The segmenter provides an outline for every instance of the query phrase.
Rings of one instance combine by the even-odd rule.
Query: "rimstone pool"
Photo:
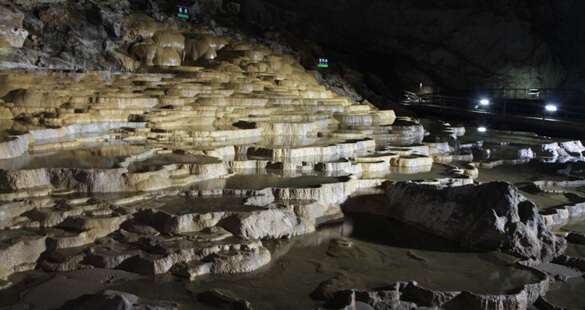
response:
[[[420,120],[355,102],[326,88],[292,56],[270,46],[253,43],[197,25],[179,29],[152,20],[134,30],[145,40],[134,44],[128,57],[136,67],[134,73],[73,72],[4,70],[0,117],[0,307],[12,309],[89,308],[115,300],[117,305],[158,309],[210,309],[223,306],[244,309],[340,309],[353,303],[381,308],[398,307],[432,307],[456,309],[505,309],[561,307],[583,309],[584,280],[585,149],[579,140],[553,139],[523,132],[491,131],[486,133],[441,121]]]

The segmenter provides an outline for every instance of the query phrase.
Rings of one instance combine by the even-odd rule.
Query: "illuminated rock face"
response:
[[[46,72],[42,74],[3,71],[1,111],[3,136],[0,145],[0,185],[2,201],[21,200],[3,205],[2,229],[23,228],[22,235],[3,235],[2,254],[11,262],[2,266],[0,277],[4,280],[14,272],[31,268],[37,262],[46,271],[63,271],[91,267],[117,269],[150,274],[171,273],[192,279],[207,273],[232,273],[252,271],[268,263],[271,255],[259,240],[297,236],[313,232],[316,226],[343,218],[340,206],[354,191],[379,186],[380,180],[360,180],[349,175],[376,177],[386,174],[396,154],[361,160],[377,151],[379,137],[390,135],[396,117],[393,111],[379,111],[336,95],[322,86],[291,57],[277,49],[247,44],[229,37],[216,37],[205,27],[179,33],[171,26],[134,16],[129,18],[130,30],[127,35],[144,39],[130,46],[126,63],[129,69],[150,73],[116,74],[101,72],[71,73]],[[230,189],[227,183],[236,175],[267,175],[270,170],[282,171],[282,184],[260,191],[244,186],[244,190]],[[415,128],[409,138],[413,144],[422,142],[423,130],[416,122],[405,120],[402,126]],[[170,199],[178,195],[190,197],[181,211],[173,203],[159,203],[156,197]],[[202,201],[218,201],[222,206],[215,209],[189,207]],[[303,181],[302,174],[321,174],[332,176],[325,180]],[[120,198],[90,200],[91,195],[114,195]],[[48,229],[46,233],[27,233],[32,228]],[[41,252],[48,255],[38,261]],[[104,247],[101,241],[112,244]]]
[[[280,49],[247,43],[229,36],[217,37],[207,28],[191,26],[181,32],[175,23],[161,24],[140,16],[129,16],[128,38],[142,38],[117,55],[125,68],[135,73],[41,71],[37,72],[4,71],[0,73],[0,256],[0,285],[9,287],[11,274],[39,267],[48,272],[93,268],[116,269],[143,274],[173,274],[193,281],[206,274],[230,274],[254,271],[268,264],[273,256],[262,241],[269,239],[289,238],[314,232],[318,226],[343,220],[342,205],[355,196],[386,193],[391,198],[400,186],[386,188],[382,186],[390,174],[430,172],[437,164],[450,170],[427,183],[469,186],[453,189],[436,185],[437,198],[470,187],[478,172],[470,145],[455,147],[446,142],[424,142],[426,131],[418,121],[357,103],[325,88],[292,57]],[[518,253],[536,261],[548,261],[562,250],[537,216],[512,203],[497,210],[503,213],[489,228],[499,234],[492,239],[472,238],[466,244],[474,247]],[[584,148],[579,142],[564,142],[556,147],[535,143],[531,157],[553,153],[560,157],[581,157]],[[447,215],[432,227],[438,235],[449,237],[462,233]],[[429,213],[403,206],[404,220],[426,226]],[[456,140],[466,129],[443,123],[442,132]],[[414,190],[396,200],[427,202],[420,191]],[[515,151],[503,154],[514,160],[529,152]],[[481,215],[492,220],[490,206],[487,202]],[[466,204],[456,211],[476,215]],[[515,235],[501,233],[500,222]],[[516,239],[523,232],[531,236]]]
[[[3,6],[0,6],[0,57],[7,57],[12,55],[17,50],[23,46],[24,42],[28,35],[28,31],[22,27],[22,21],[23,17],[21,14],[13,12]]]

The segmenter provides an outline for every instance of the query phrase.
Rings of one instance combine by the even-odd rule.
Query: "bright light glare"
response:
[[[555,105],[549,104],[547,105],[546,105],[545,109],[547,110],[545,111],[553,112],[557,111],[557,107]]]
[[[478,127],[477,130],[479,132],[486,132],[487,130],[487,128],[485,127]]]
[[[484,105],[489,105],[490,103],[491,102],[487,99],[481,99],[480,102],[480,104],[486,106]]]

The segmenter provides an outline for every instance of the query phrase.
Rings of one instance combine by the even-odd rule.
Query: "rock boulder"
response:
[[[472,184],[454,187],[406,182],[399,182],[388,186],[385,198],[379,206],[368,206],[367,210],[364,206],[348,204],[345,212],[370,213],[391,217],[414,225],[422,229],[451,240],[457,241],[467,247],[493,251],[500,251],[523,257],[531,261],[549,262],[563,252],[566,246],[565,240],[552,234],[541,219],[534,203],[520,194],[512,184],[505,182],[494,182],[477,185]]]

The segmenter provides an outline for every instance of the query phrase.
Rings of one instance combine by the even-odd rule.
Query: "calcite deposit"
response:
[[[450,188],[442,186],[401,182],[387,185],[385,204],[365,209],[353,204],[347,204],[346,212],[363,212],[396,218],[451,240],[459,242],[467,247],[489,250],[498,250],[517,255],[536,262],[549,262],[565,250],[566,242],[563,238],[554,236],[541,219],[533,202],[521,196],[511,184],[503,182],[486,183],[478,186],[472,184]],[[403,197],[409,197],[407,203]]]
[[[345,212],[370,213],[393,217],[472,248],[504,252],[520,256],[529,265],[564,259],[565,240],[550,233],[553,219],[542,218],[533,202],[517,193],[516,187],[505,182],[474,185],[479,169],[531,159],[582,160],[584,148],[579,141],[534,141],[530,144],[498,144],[465,137],[465,128],[442,122],[431,134],[418,120],[364,105],[328,90],[291,55],[276,47],[256,44],[230,36],[218,36],[209,28],[155,22],[149,17],[134,15],[125,18],[130,28],[116,30],[134,43],[111,54],[128,73],[103,71],[10,70],[0,72],[0,286],[6,289],[19,284],[26,271],[37,270],[49,273],[66,272],[71,275],[80,270],[119,270],[141,275],[172,275],[188,281],[197,281],[211,275],[245,273],[260,270],[275,260],[267,241],[309,235],[323,225],[343,221]],[[548,281],[528,284],[518,293],[484,302],[485,296],[462,292],[422,292],[444,296],[442,303],[502,308],[525,307],[546,291]],[[130,293],[95,289],[91,298],[75,301],[89,308],[115,299],[118,306],[153,304]],[[438,167],[445,173],[407,184],[387,181],[394,178],[408,178],[408,174],[429,173]],[[404,289],[419,289],[413,284],[397,284],[386,304],[403,302],[392,294]],[[351,299],[357,300],[377,293],[351,291]],[[243,300],[223,296],[223,302],[249,305]],[[22,299],[20,305],[31,305],[33,301]],[[534,183],[542,188],[554,184]]]
[[[343,218],[339,204],[356,190],[378,186],[379,180],[360,180],[350,175],[385,174],[394,163],[389,159],[399,154],[369,157],[379,149],[376,137],[389,136],[396,117],[393,111],[378,111],[338,96],[324,88],[292,58],[276,49],[244,43],[229,37],[216,37],[202,27],[187,33],[154,28],[135,28],[133,34],[146,39],[129,47],[129,56],[135,59],[131,69],[150,72],[137,74],[34,72],[3,72],[2,113],[5,135],[0,145],[0,158],[5,169],[0,171],[0,183],[4,228],[2,254],[8,263],[2,265],[2,279],[6,281],[13,272],[39,267],[47,271],[63,271],[90,268],[120,269],[145,274],[171,273],[192,279],[206,273],[234,273],[254,270],[270,262],[270,253],[259,240],[309,234],[318,225]],[[346,177],[299,188],[268,188],[264,190],[226,189],[225,180],[235,175],[264,174],[268,171],[282,171],[292,176],[315,173]],[[221,200],[231,196],[234,206],[200,210],[196,207],[170,211],[173,202],[161,203],[169,197],[185,197],[186,207],[205,197]],[[108,164],[81,163],[92,155],[113,160]],[[422,129],[409,134],[416,143],[422,142]],[[401,127],[423,128],[412,121],[407,121]],[[365,128],[378,128],[374,140]],[[65,162],[68,155],[74,162]]]
[[[533,303],[539,295],[546,291],[548,284],[545,279],[539,283],[532,285],[528,285],[521,289],[518,293],[501,296],[480,295],[469,292],[439,292],[425,289],[418,286],[416,282],[403,283],[400,282],[390,287],[371,292],[367,291],[351,290],[340,291],[336,292],[333,298],[324,306],[329,309],[340,309],[346,307],[355,309],[360,307],[374,309],[492,309],[525,309]]]
[[[0,58],[5,58],[12,55],[16,51],[23,46],[24,42],[28,35],[28,31],[24,29],[22,23],[23,15],[18,12],[11,11],[11,10],[0,5]]]

